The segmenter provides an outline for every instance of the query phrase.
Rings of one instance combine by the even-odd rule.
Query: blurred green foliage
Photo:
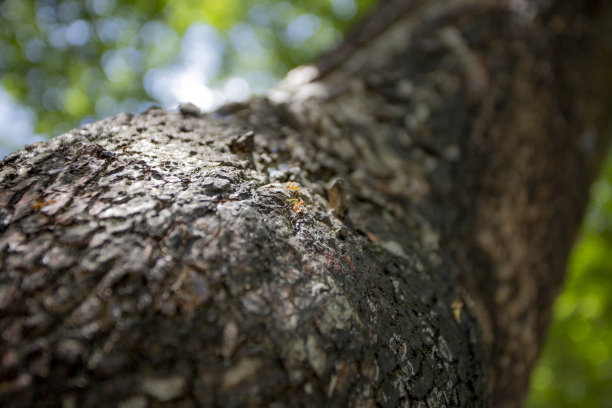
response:
[[[18,101],[32,110],[36,119],[35,131],[50,136],[66,131],[81,123],[125,111],[136,112],[151,104],[170,105],[190,95],[180,93],[181,83],[171,79],[185,73],[188,89],[195,80],[202,83],[196,91],[210,95],[211,105],[243,96],[246,82],[249,92],[262,92],[271,86],[293,66],[308,62],[341,38],[342,31],[372,5],[376,0],[267,0],[182,0],[5,0],[0,3],[0,85]],[[612,407],[612,287],[612,197],[612,159],[596,185],[583,233],[570,261],[570,277],[562,294],[555,305],[555,318],[546,348],[532,377],[528,407]],[[3,143],[17,148],[21,142],[3,140],[0,136],[0,151]]]
[[[609,154],[601,176],[592,189],[591,204],[584,222],[582,234],[570,259],[568,280],[554,307],[554,319],[547,343],[531,379],[531,391],[527,406],[531,408],[548,407],[612,407],[612,197],[612,154]]]
[[[222,92],[211,93],[211,89],[222,89],[233,76],[244,80],[229,82],[229,93],[238,86],[253,92],[261,92],[269,88],[292,67],[310,61],[341,38],[342,30],[369,7],[375,0],[311,0],[307,1],[215,0],[3,0],[0,4],[0,85],[18,101],[31,109],[36,117],[35,132],[50,136],[65,132],[82,122],[113,115],[121,111],[137,112],[154,103],[167,107],[194,96],[180,93],[188,86],[168,78],[191,72],[184,82],[201,82],[201,91],[209,96],[200,100],[203,108],[212,108],[224,102]]]

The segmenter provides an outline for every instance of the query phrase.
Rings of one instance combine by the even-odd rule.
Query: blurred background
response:
[[[262,93],[276,83],[291,67],[311,61],[324,50],[340,40],[344,28],[372,4],[374,0],[311,0],[307,1],[201,0],[172,1],[163,0],[1,0],[0,6],[0,156],[34,142],[63,133],[81,124],[122,112],[138,113],[153,105],[174,109],[179,102],[190,101],[207,112],[227,102],[241,101],[254,93]]]
[[[48,139],[82,124],[123,112],[139,113],[154,104],[171,110],[181,102],[190,101],[207,112],[227,102],[238,102],[270,88],[292,67],[311,61],[323,51],[341,40],[343,31],[374,4],[376,0],[184,0],[1,0],[0,8],[0,157],[31,143]],[[528,407],[612,407],[612,276],[612,198],[612,159],[609,159],[592,191],[591,205],[570,263],[570,275],[564,291],[555,304],[555,316],[548,342],[532,377]]]

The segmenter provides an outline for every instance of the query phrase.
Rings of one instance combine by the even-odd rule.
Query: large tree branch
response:
[[[412,2],[385,30],[375,23],[370,41],[359,41],[337,61],[296,71],[267,98],[227,107],[212,115],[199,115],[186,107],[179,114],[153,110],[138,116],[122,115],[89,125],[5,158],[0,169],[0,265],[1,357],[0,396],[3,406],[27,406],[40,400],[81,406],[158,404],[216,406],[403,406],[515,406],[521,403],[530,369],[540,347],[552,300],[561,283],[565,261],[584,207],[587,188],[608,135],[606,110],[612,88],[604,69],[611,55],[603,24],[580,5],[508,7],[493,2]]]

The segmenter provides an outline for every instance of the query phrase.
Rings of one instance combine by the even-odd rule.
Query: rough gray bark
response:
[[[386,2],[346,44],[315,67],[297,69],[268,97],[224,108],[212,115],[200,115],[186,108],[176,114],[153,110],[139,116],[122,115],[86,126],[4,158],[0,170],[0,331],[0,399],[2,406],[228,406],[519,406],[548,321],[551,303],[561,284],[566,258],[584,207],[588,189],[609,134],[606,106],[610,100],[610,38],[604,27],[607,10],[593,2],[480,2],[440,1]]]

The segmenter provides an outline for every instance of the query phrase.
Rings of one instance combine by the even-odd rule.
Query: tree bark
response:
[[[357,407],[520,406],[549,320],[551,304],[562,283],[566,260],[584,209],[588,190],[611,133],[606,108],[612,99],[611,53],[610,5],[593,1],[435,1],[384,1],[346,42],[315,65],[294,70],[271,94],[203,116],[188,106],[174,113],[154,109],[137,116],[123,114],[78,129],[4,158],[0,170],[0,354],[0,404],[8,407],[47,406],[352,406]]]

